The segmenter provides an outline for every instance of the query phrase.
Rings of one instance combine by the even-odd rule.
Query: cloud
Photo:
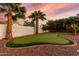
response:
[[[73,11],[78,9],[79,4],[69,4],[71,5],[67,5],[61,8],[54,10],[56,11],[52,13],[55,15],[60,14]]]
[[[79,5],[78,3],[25,3],[27,4],[23,4],[25,5],[27,9],[27,13],[28,15],[32,13],[32,12],[36,10],[40,10],[47,14],[48,17],[52,18],[55,17],[53,18],[59,17],[63,17],[68,16],[74,14],[75,13],[79,13],[78,12],[79,7],[78,9]],[[72,12],[74,11],[74,13]],[[68,15],[68,14],[69,14],[70,15]]]

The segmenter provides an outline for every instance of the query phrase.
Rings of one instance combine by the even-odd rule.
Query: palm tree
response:
[[[36,27],[35,30],[36,28],[35,34],[38,34],[38,29],[39,19],[42,20],[46,20],[46,16],[45,18],[46,14],[45,14],[39,10],[40,11],[35,11],[29,16],[27,17],[32,18],[32,22],[36,21]]]
[[[12,37],[12,21],[18,20],[16,19],[19,18],[25,18],[25,8],[19,5],[22,5],[19,3],[0,3],[0,10],[5,13],[6,13],[7,18],[8,18],[7,22],[7,26],[6,39],[12,39],[13,35]]]

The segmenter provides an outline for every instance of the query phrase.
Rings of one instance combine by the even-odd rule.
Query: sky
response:
[[[79,3],[22,3],[22,5],[26,7],[26,17],[30,15],[31,13],[35,11],[40,10],[44,13],[46,14],[46,16],[47,20],[56,20],[61,18],[65,18],[71,16],[75,16],[73,15],[79,14]],[[0,15],[0,22],[2,20],[3,22],[4,17],[3,13],[1,14]],[[22,24],[24,23],[24,20],[19,20],[18,22]],[[26,20],[29,20],[27,17]],[[44,22],[42,23],[45,23],[47,21]],[[43,21],[39,22],[41,23]],[[30,21],[31,21],[31,20],[30,19]]]
[[[46,14],[48,16],[46,16],[48,20],[55,20],[60,18],[64,18],[75,15],[79,13],[79,3],[23,3],[23,4],[26,8],[27,11],[26,14],[29,15],[36,10],[40,10]]]

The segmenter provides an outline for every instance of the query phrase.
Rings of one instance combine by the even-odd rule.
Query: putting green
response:
[[[17,38],[15,38],[7,43],[7,46],[10,47],[21,47],[33,45],[42,44],[47,44],[60,45],[68,45],[73,44],[73,42],[69,40],[63,38],[58,34],[60,33],[47,33],[43,34],[33,35],[21,37]]]

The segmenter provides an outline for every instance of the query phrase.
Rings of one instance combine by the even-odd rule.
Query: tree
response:
[[[51,32],[56,30],[56,22],[51,20],[47,22],[48,30]]]
[[[49,21],[44,25],[42,25],[42,30],[44,31],[48,30],[49,32],[56,31],[57,27],[57,21],[49,20],[51,21]]]
[[[78,30],[79,30],[79,25],[75,23],[74,23],[70,25],[72,26],[71,27],[74,31],[75,36],[76,35]]]
[[[48,30],[48,26],[46,25],[42,25],[42,30],[44,31]]]
[[[35,20],[36,22],[36,29],[35,27],[36,31],[35,33],[38,34],[38,27],[39,19],[42,20],[46,20],[46,16],[45,18],[46,14],[45,14],[39,10],[40,11],[35,11],[29,16],[27,17],[32,18],[33,23]]]
[[[24,26],[30,26],[34,27],[34,22],[32,22],[24,21],[23,27]]]
[[[0,3],[0,10],[5,13],[6,13],[7,18],[8,18],[7,22],[7,26],[6,39],[12,39],[13,35],[12,37],[12,21],[16,21],[18,17],[19,18],[25,18],[25,10],[26,12],[25,7],[22,7],[20,3]]]

